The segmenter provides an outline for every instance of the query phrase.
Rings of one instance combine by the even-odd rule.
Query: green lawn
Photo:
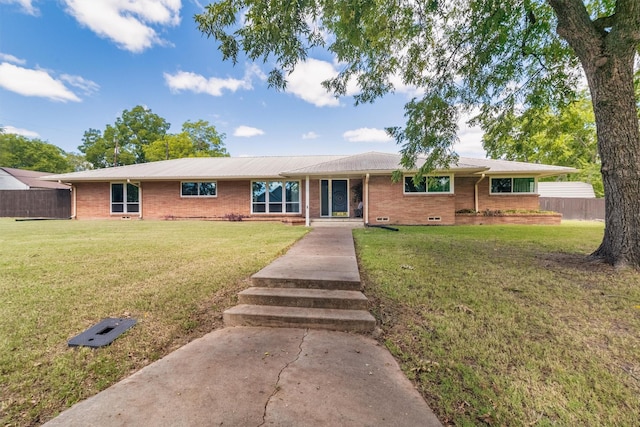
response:
[[[221,326],[221,312],[235,303],[236,292],[248,286],[247,278],[281,254],[307,231],[303,228],[268,223],[185,221],[32,221],[18,222],[0,218],[0,425],[39,425],[70,405],[99,391],[193,339]],[[128,316],[138,319],[138,324],[110,346],[97,350],[67,347],[68,340],[104,318]]]
[[[585,262],[585,256],[597,246],[604,230],[601,224],[569,223],[559,226],[402,227],[398,233],[374,228],[353,231],[371,310],[382,323],[382,338],[443,422],[459,425],[636,425],[640,411],[640,273],[633,271],[617,272],[605,265]],[[0,223],[0,420],[3,425],[39,425],[72,404],[91,395],[197,337],[221,326],[221,311],[235,303],[236,292],[248,286],[247,278],[280,254],[305,233],[305,228],[275,224],[191,221],[17,221],[2,219]],[[108,347],[97,350],[67,348],[67,340],[106,317],[136,317],[140,323]]]
[[[585,257],[598,246],[603,234],[602,224],[573,222],[556,226],[401,227],[399,232],[376,229],[355,230],[354,234],[367,296],[372,300],[372,312],[382,323],[382,340],[398,359],[407,375],[413,380],[443,422],[458,425],[552,425],[625,426],[638,425],[640,409],[640,274],[636,271],[616,271],[603,264],[586,262]]]

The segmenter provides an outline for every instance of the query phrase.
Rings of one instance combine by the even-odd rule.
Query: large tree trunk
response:
[[[602,164],[601,168],[605,193],[605,233],[601,245],[592,255],[617,266],[631,265],[640,267],[640,136],[633,83],[633,54],[626,58],[608,58],[606,65],[588,70],[588,78],[596,121],[599,151]]]
[[[635,55],[640,41],[640,2],[636,0],[617,0],[615,14],[592,21],[582,0],[547,0],[555,12],[558,19],[557,33],[573,48],[581,62],[589,84],[597,127],[598,147],[601,160],[605,199],[605,233],[601,245],[592,255],[616,266],[630,265],[640,268],[640,134],[633,83]]]

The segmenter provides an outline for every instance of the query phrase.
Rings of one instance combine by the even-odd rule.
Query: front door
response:
[[[349,201],[348,180],[344,179],[323,179],[320,181],[321,189],[321,216],[326,217],[349,217]]]

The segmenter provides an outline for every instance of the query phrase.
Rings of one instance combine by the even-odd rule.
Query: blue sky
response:
[[[56,145],[69,152],[77,152],[84,132],[92,128],[103,131],[107,124],[112,124],[126,110],[142,104],[171,123],[170,133],[178,133],[185,121],[206,120],[226,136],[225,145],[231,156],[264,155],[352,154],[370,151],[397,152],[399,148],[384,132],[384,127],[404,125],[403,105],[416,91],[399,85],[396,92],[371,105],[354,106],[352,96],[336,99],[321,88],[320,82],[336,74],[339,68],[328,54],[319,53],[297,68],[290,77],[287,91],[279,92],[268,88],[265,78],[270,64],[240,62],[234,67],[230,62],[223,62],[215,41],[204,37],[197,29],[192,16],[201,12],[206,1],[184,0],[0,0],[0,125],[5,131],[38,138]],[[481,131],[467,127],[461,120],[457,153],[471,157],[485,157],[480,141]]]

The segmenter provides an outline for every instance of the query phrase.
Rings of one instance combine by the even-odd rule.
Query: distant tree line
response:
[[[113,124],[107,124],[103,131],[91,128],[83,133],[82,143],[78,148],[81,154],[69,153],[54,145],[37,138],[32,138],[4,132],[0,127],[0,166],[56,173],[61,173],[155,161],[189,157],[224,157],[229,156],[224,145],[225,134],[218,132],[214,126],[203,120],[183,122],[181,133],[169,134],[170,123],[144,106],[137,106],[129,110],[125,110]]]

